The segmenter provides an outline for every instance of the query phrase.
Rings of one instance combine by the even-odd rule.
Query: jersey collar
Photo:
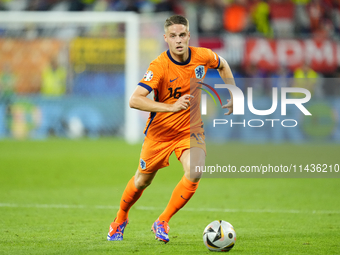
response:
[[[188,48],[189,54],[188,59],[184,62],[179,62],[173,59],[170,53],[170,50],[167,50],[167,54],[169,58],[174,64],[179,65],[186,65],[190,63],[191,59],[191,51],[190,47]]]

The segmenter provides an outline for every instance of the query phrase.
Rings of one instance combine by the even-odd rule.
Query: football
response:
[[[236,240],[236,233],[232,225],[228,222],[221,220],[216,220],[207,225],[208,226],[204,229],[203,236],[203,241],[206,247],[211,251],[219,251],[226,252],[231,250],[235,244]]]

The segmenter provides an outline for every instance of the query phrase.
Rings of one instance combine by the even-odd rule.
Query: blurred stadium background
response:
[[[200,0],[181,1],[171,0],[141,0],[137,1],[121,0],[48,0],[0,0],[0,81],[0,138],[27,139],[45,139],[51,137],[77,138],[122,137],[133,143],[141,140],[143,127],[148,114],[127,109],[127,98],[146,70],[149,63],[168,47],[163,40],[163,23],[168,15],[174,13],[186,15],[190,21],[191,45],[210,48],[229,61],[236,78],[256,78],[256,83],[242,83],[241,88],[245,91],[247,86],[253,86],[258,96],[270,99],[271,86],[292,86],[286,79],[310,78],[316,81],[312,88],[313,100],[318,102],[318,110],[313,116],[314,131],[301,130],[303,141],[322,137],[328,141],[339,142],[340,92],[340,2],[335,0]],[[208,78],[219,77],[213,69],[207,74]],[[130,29],[128,24],[134,24],[137,30]],[[271,83],[265,78],[272,78],[276,81]],[[83,21],[72,21],[76,16]]]
[[[166,205],[170,195],[182,175],[181,165],[173,155],[170,159],[171,165],[158,173],[156,179],[130,211],[131,225],[124,236],[125,242],[114,244],[105,241],[110,221],[114,219],[124,187],[137,167],[143,130],[148,113],[129,109],[127,100],[151,61],[168,48],[163,39],[163,25],[166,18],[173,13],[184,14],[190,21],[191,45],[210,48],[229,61],[239,87],[245,92],[250,85],[255,93],[254,108],[267,110],[271,104],[271,87],[296,86],[303,78],[307,78],[313,98],[307,107],[314,115],[303,118],[293,115],[299,122],[298,128],[290,129],[264,127],[260,129],[242,128],[213,130],[206,124],[206,131],[209,136],[207,160],[222,159],[233,165],[295,165],[325,164],[339,167],[340,116],[340,2],[335,0],[192,0],[188,1],[166,0],[0,0],[0,216],[0,254],[113,254],[209,254],[202,242],[201,236],[205,225],[216,219],[223,219],[232,223],[237,231],[238,241],[233,251],[242,254],[339,254],[340,227],[339,178],[317,178],[311,171],[301,178],[282,178],[280,174],[272,178],[204,178],[197,193],[183,210],[171,220],[171,242],[166,245],[156,245],[149,227]],[[215,70],[210,70],[205,81],[214,84],[219,75]],[[208,110],[214,110],[212,100],[208,98]],[[229,116],[240,123],[240,116]],[[278,110],[272,118],[280,118]]]

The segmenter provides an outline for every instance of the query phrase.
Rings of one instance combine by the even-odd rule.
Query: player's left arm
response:
[[[220,60],[220,64],[218,68],[217,69],[221,78],[222,78],[225,84],[231,85],[235,85],[235,81],[231,70],[229,65],[225,59],[219,56]],[[231,99],[229,100],[228,98],[227,102],[229,102],[221,107],[230,110],[224,115],[230,115],[233,111],[233,96],[230,90],[229,89],[230,96],[231,94]]]

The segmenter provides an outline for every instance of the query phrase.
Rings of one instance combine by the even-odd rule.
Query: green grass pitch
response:
[[[171,167],[160,170],[151,186],[144,191],[143,195],[130,211],[130,223],[126,229],[123,242],[107,242],[106,237],[111,222],[115,216],[121,195],[127,182],[135,172],[138,163],[141,145],[130,146],[119,140],[114,139],[96,140],[0,141],[0,254],[196,254],[211,254],[202,243],[202,232],[206,225],[215,219],[222,219],[230,222],[235,228],[237,235],[236,245],[230,252],[234,254],[340,254],[340,179],[292,178],[229,179],[225,178],[203,179],[196,193],[186,206],[170,220],[170,242],[166,245],[155,240],[150,230],[151,225],[165,207],[175,186],[183,174],[181,166],[173,154],[170,161]],[[334,163],[340,163],[340,145],[286,145],[251,145],[232,143],[227,156],[249,165],[267,154],[284,155],[288,151],[308,161]],[[281,163],[277,157],[277,164]]]

